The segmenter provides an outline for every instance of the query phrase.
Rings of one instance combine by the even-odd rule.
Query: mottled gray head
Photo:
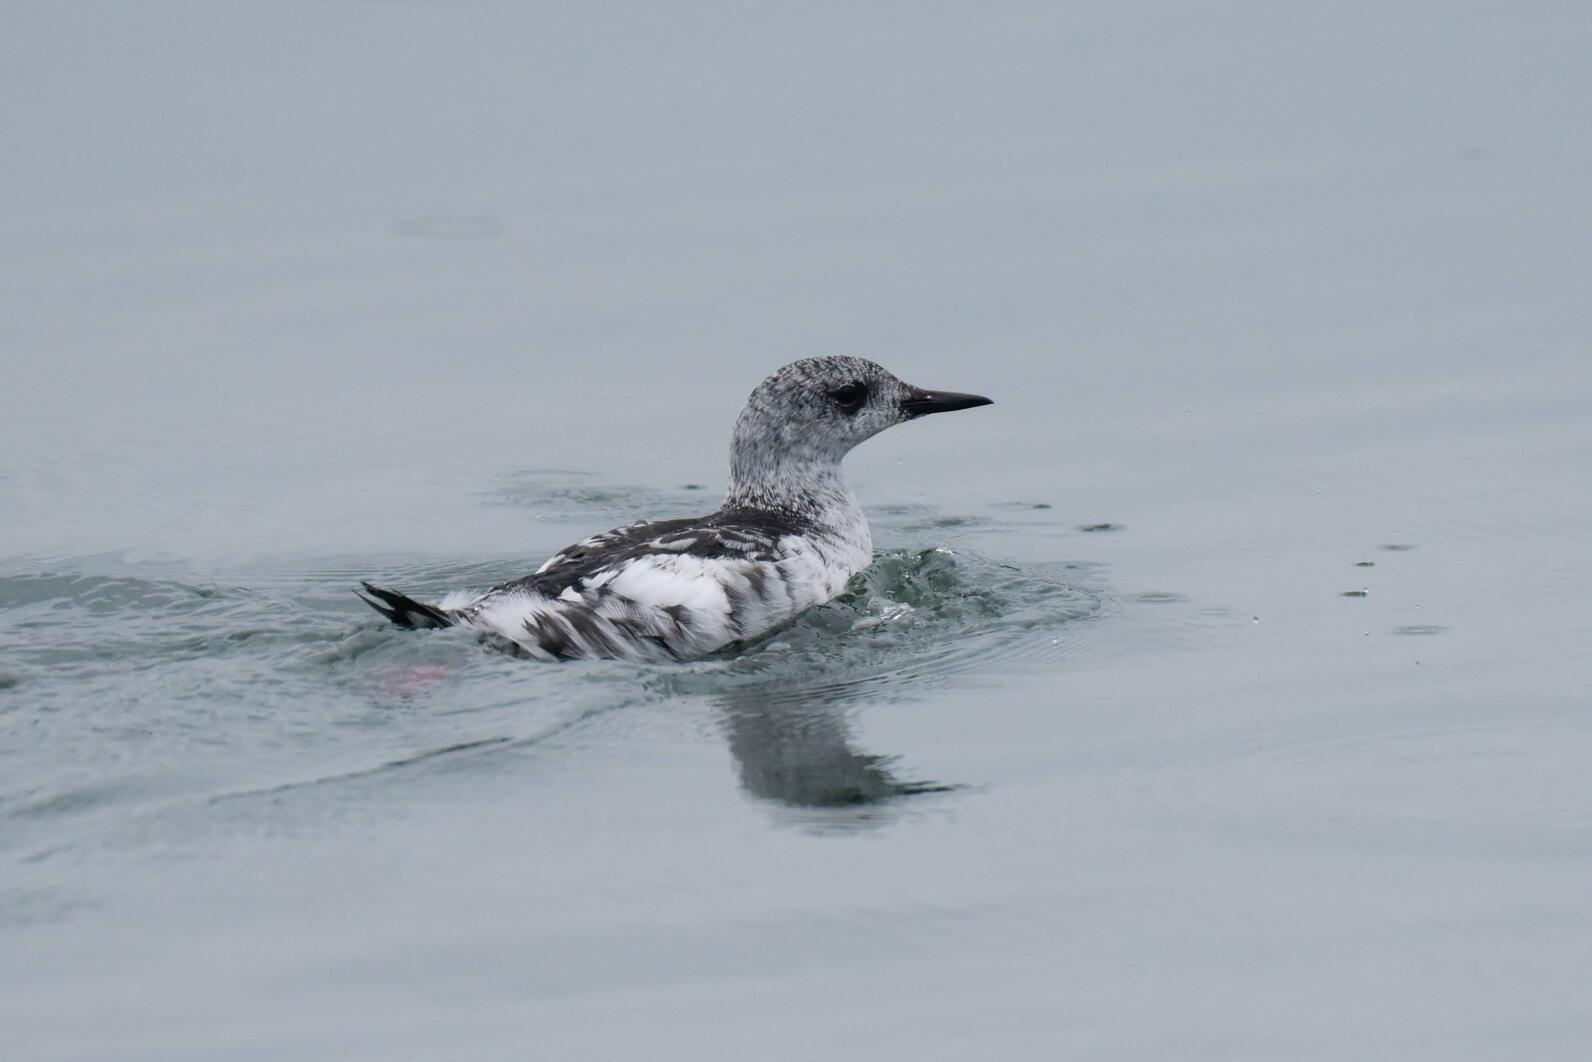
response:
[[[751,394],[735,425],[732,441],[730,503],[777,504],[785,496],[812,489],[812,479],[834,475],[842,458],[855,446],[891,426],[931,413],[989,404],[991,400],[977,395],[922,389],[903,382],[873,361],[851,356],[826,356],[792,362],[763,381]]]

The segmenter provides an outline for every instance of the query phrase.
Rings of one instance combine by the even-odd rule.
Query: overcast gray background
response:
[[[327,798],[211,814],[215,794],[287,777],[230,718],[276,712],[192,681],[215,718],[200,724],[111,664],[95,705],[150,746],[86,722],[89,700],[13,661],[0,715],[9,773],[0,1015],[29,1058],[548,1057],[1585,1058],[1592,1045],[1586,630],[1592,230],[1592,14],[1584,4],[561,5],[406,3],[92,5],[8,1],[0,11],[0,551],[10,574],[113,572],[331,595],[386,557],[536,562],[610,512],[549,515],[492,500],[528,470],[561,469],[628,490],[721,485],[729,422],[751,386],[783,362],[817,353],[862,353],[918,384],[987,393],[997,405],[881,436],[847,462],[865,505],[927,508],[879,527],[881,547],[951,547],[1021,565],[1085,564],[1108,606],[1090,630],[913,685],[848,709],[864,745],[971,788],[864,831],[792,821],[742,792],[703,698],[662,701],[547,757]],[[404,707],[367,747],[305,697],[303,772],[313,776],[517,728],[527,709],[498,705],[441,732],[446,699]],[[594,694],[539,673],[524,702],[584,705]],[[73,810],[71,775],[107,780],[91,815]],[[1000,522],[1015,504],[1050,504],[1048,524]]]

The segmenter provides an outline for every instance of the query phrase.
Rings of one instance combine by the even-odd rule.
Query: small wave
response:
[[[32,606],[63,608],[74,606],[99,614],[128,610],[132,611],[179,610],[213,599],[219,594],[216,588],[182,583],[178,581],[72,573],[43,572],[0,577],[0,609],[17,609]]]
[[[1088,567],[1005,564],[974,553],[937,549],[885,551],[833,601],[805,612],[792,625],[714,657],[668,673],[664,681],[680,691],[712,692],[735,686],[758,685],[773,699],[844,699],[864,695],[894,699],[947,676],[992,672],[1040,656],[1050,658],[1079,650],[1079,641],[1062,636],[1063,629],[1099,614],[1105,599]]]

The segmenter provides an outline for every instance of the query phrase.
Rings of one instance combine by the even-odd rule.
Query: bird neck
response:
[[[844,481],[837,460],[790,457],[771,459],[768,455],[739,451],[732,459],[729,491],[723,509],[741,509],[778,514],[823,527],[847,526],[862,517],[860,507]]]

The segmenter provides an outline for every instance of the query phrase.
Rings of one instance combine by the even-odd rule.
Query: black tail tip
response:
[[[368,581],[362,581],[360,585],[370,596],[353,591],[357,597],[394,624],[407,629],[447,627],[453,625],[453,620],[448,614],[434,606],[414,600],[401,593],[376,586]]]

